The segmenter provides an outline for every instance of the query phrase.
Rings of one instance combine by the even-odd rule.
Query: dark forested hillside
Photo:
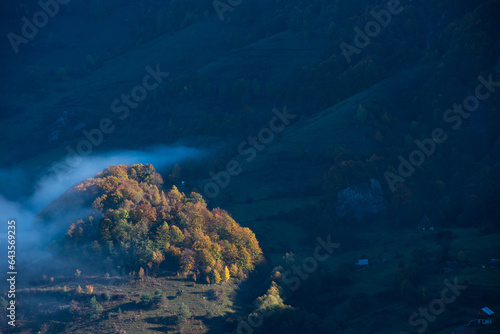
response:
[[[0,245],[9,244],[0,266],[9,276],[0,287],[0,308],[8,311],[0,317],[1,333],[107,333],[272,334],[500,333],[500,278],[500,0],[140,0],[22,0],[0,2],[0,178],[0,219],[6,224],[0,232]]]

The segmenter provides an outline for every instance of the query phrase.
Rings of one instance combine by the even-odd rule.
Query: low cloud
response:
[[[0,230],[0,245],[5,245],[7,238],[7,220],[16,219],[16,249],[17,257],[20,262],[30,262],[36,256],[40,261],[40,257],[47,258],[52,256],[46,249],[58,234],[61,233],[60,224],[35,224],[36,215],[47,205],[61,195],[72,186],[95,175],[111,165],[129,164],[151,164],[158,170],[168,168],[187,159],[198,160],[207,156],[207,151],[185,146],[155,146],[141,151],[125,150],[111,152],[94,156],[85,157],[77,167],[70,169],[62,175],[57,175],[48,172],[40,177],[35,183],[36,187],[19,187],[14,197],[9,189],[17,184],[25,184],[29,172],[16,168],[9,170],[0,170],[0,184],[4,185],[0,188],[0,220],[3,226]],[[5,257],[0,262],[4,266]],[[35,190],[25,190],[30,188]]]

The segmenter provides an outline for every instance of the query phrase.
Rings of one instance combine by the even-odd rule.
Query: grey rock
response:
[[[384,198],[380,183],[377,179],[370,179],[370,183],[365,183],[346,188],[338,192],[337,197],[336,211],[338,216],[342,218],[347,217],[354,217],[359,223],[368,215],[378,213],[384,210],[388,207],[388,203]]]

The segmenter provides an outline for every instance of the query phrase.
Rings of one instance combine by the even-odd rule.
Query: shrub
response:
[[[74,315],[72,316],[77,316],[79,314],[80,310],[80,308],[78,304],[79,303],[74,300],[73,299],[70,303],[70,309],[69,307],[70,314]]]
[[[141,303],[146,306],[150,304],[151,304],[152,300],[152,297],[150,293],[144,293],[141,297]]]
[[[206,294],[208,299],[212,300],[216,300],[221,301],[224,297],[224,292],[221,288],[217,287],[216,286],[213,290],[209,290]]]
[[[162,295],[158,304],[159,307],[166,308],[168,305],[168,300],[166,296]]]
[[[91,285],[87,285],[86,288],[86,293],[90,295],[93,293],[94,289],[95,288]]]
[[[153,297],[153,301],[155,304],[159,304],[162,298],[163,294],[162,290],[158,289],[156,289]]]

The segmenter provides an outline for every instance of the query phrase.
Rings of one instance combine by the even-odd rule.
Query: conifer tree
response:
[[[90,301],[89,304],[88,314],[92,317],[100,317],[103,311],[103,308],[98,301],[97,301],[95,296],[93,296]]]
[[[221,277],[219,273],[216,269],[213,269],[213,280],[215,284],[220,283],[221,279]]]
[[[223,280],[226,281],[230,279],[230,272],[227,266],[225,266],[224,269]]]
[[[186,321],[192,317],[192,314],[187,306],[183,303],[180,304],[179,312],[177,316],[178,323],[182,323]]]

